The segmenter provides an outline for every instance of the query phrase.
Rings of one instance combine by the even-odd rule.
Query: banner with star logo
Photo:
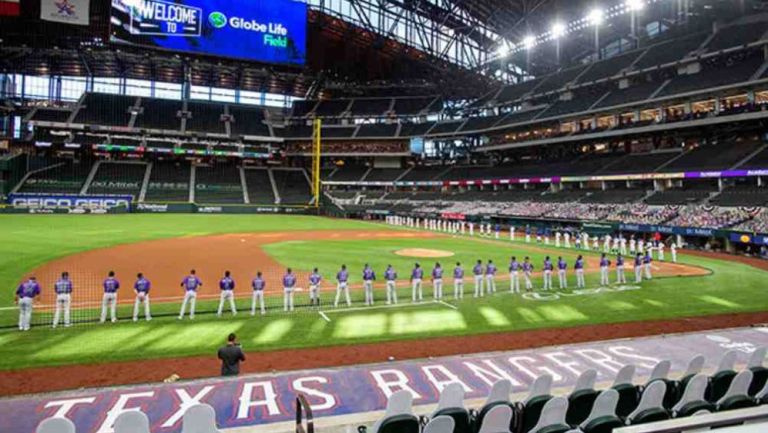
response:
[[[89,25],[89,4],[90,0],[41,0],[41,19],[43,20],[61,23],[79,25]]]

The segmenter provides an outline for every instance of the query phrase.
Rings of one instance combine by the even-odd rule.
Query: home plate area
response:
[[[596,389],[611,386],[622,366],[636,365],[634,384],[645,383],[656,365],[665,359],[671,362],[669,377],[678,378],[686,371],[690,360],[697,355],[704,355],[703,373],[712,373],[727,351],[734,355],[736,370],[744,367],[754,352],[768,344],[768,328],[741,328],[718,331],[618,340],[527,350],[470,355],[319,370],[243,376],[233,379],[212,379],[177,383],[89,390],[48,395],[38,395],[2,400],[0,407],[0,432],[32,433],[41,420],[54,416],[64,416],[74,421],[79,433],[112,433],[115,419],[124,411],[139,409],[149,416],[152,432],[174,433],[181,431],[182,417],[187,408],[199,403],[207,403],[215,409],[217,423],[223,431],[248,432],[295,432],[296,399],[299,392],[304,395],[313,412],[316,432],[353,432],[360,425],[371,425],[383,415],[388,399],[394,392],[405,390],[412,394],[415,414],[428,415],[433,411],[442,390],[453,383],[464,390],[465,405],[470,408],[481,407],[493,384],[505,378],[511,383],[511,401],[521,401],[528,394],[534,380],[540,376],[552,375],[552,395],[568,394],[583,371],[596,370]]]

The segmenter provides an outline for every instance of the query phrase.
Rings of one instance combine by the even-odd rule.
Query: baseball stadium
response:
[[[768,431],[768,40],[768,2],[762,0],[355,0],[0,0],[0,433],[687,433],[762,433]]]

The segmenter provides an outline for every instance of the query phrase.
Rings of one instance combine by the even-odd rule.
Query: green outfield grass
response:
[[[0,331],[0,371],[14,368],[212,354],[228,332],[237,332],[247,350],[254,351],[362,343],[452,335],[461,335],[739,312],[768,310],[765,279],[768,273],[739,263],[681,255],[679,261],[707,268],[712,274],[697,277],[659,278],[643,283],[639,290],[568,296],[552,301],[529,300],[508,293],[508,282],[499,282],[497,295],[480,299],[471,298],[472,283],[467,282],[465,300],[453,301],[450,277],[445,281],[446,304],[410,305],[410,288],[400,287],[401,306],[387,309],[380,300],[374,309],[359,308],[363,293],[354,292],[355,310],[347,312],[324,307],[328,321],[316,311],[303,307],[291,315],[280,313],[281,297],[268,298],[271,309],[266,317],[251,318],[246,312],[251,302],[239,299],[240,316],[217,318],[213,314],[199,315],[194,322],[175,320],[178,304],[153,304],[154,321],[133,323],[125,319],[116,324],[76,326],[68,329],[33,328],[31,332]],[[203,216],[130,215],[124,216],[22,216],[0,217],[0,281],[10,291],[24,271],[59,256],[101,246],[165,237],[230,232],[318,229],[385,228],[366,223],[291,216]],[[463,261],[467,270],[477,258],[495,260],[504,274],[509,255],[530,255],[539,270],[544,254],[562,255],[572,262],[576,252],[517,243],[444,238],[427,240],[293,241],[267,245],[264,249],[282,264],[306,271],[317,265],[329,280],[343,261],[351,268],[353,278],[359,281],[360,268],[367,262],[373,265],[380,276],[388,262],[396,266],[401,277],[406,278],[415,259],[393,255],[396,249],[417,247],[454,251],[457,256],[438,260],[450,271],[455,260]],[[0,324],[10,324],[17,318],[14,309],[0,312]],[[214,310],[216,301],[200,301],[198,310]],[[325,305],[334,297],[330,286],[323,291]],[[596,287],[597,275],[587,275],[588,286]],[[122,318],[130,316],[130,307],[120,307]],[[429,270],[436,259],[419,260]],[[425,284],[425,299],[431,299],[431,285]],[[300,291],[296,300],[305,303],[307,294]],[[11,294],[3,298],[6,307],[13,298]],[[376,299],[384,299],[383,291],[379,288]],[[542,285],[538,276],[534,284]]]

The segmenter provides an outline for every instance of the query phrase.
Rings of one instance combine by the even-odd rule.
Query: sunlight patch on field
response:
[[[557,322],[565,322],[585,320],[589,317],[578,310],[568,305],[553,305],[549,306],[544,306],[537,308],[546,319]]]
[[[333,335],[336,338],[362,338],[382,335],[386,333],[388,319],[388,315],[383,312],[378,314],[366,314],[343,317],[336,324]]]
[[[736,303],[722,298],[709,295],[702,295],[697,297],[706,302],[730,308],[736,308],[741,307],[741,304]]]
[[[414,312],[399,312],[391,315],[390,328],[389,332],[396,335],[453,330],[461,330],[467,328],[467,324],[460,312],[456,311],[418,311]]]
[[[638,306],[626,301],[608,301],[606,304],[609,309],[622,311],[629,310],[635,310],[639,308]]]
[[[233,322],[229,321],[215,322],[207,321],[203,322],[185,321],[181,323],[166,326],[173,326],[174,330],[173,338],[160,340],[148,345],[151,350],[191,349],[199,346],[202,342],[219,341],[224,344],[229,333],[236,332],[242,326],[242,322]]]
[[[105,324],[98,328],[94,328],[66,339],[35,352],[34,357],[39,359],[54,358],[61,358],[78,355],[84,351],[100,351],[120,349],[123,344],[128,342],[142,334],[147,329],[142,326],[136,327],[129,327],[111,326]],[[61,332],[67,332],[65,329]]]
[[[253,338],[252,342],[259,344],[271,343],[279,341],[290,332],[294,325],[294,321],[292,319],[285,318],[281,319],[275,320],[266,325],[263,329],[257,336]]]
[[[663,302],[657,300],[649,299],[644,299],[643,302],[645,302],[647,304],[657,307],[667,307],[667,304]]]
[[[534,310],[529,308],[521,308],[523,307],[517,309],[518,314],[528,323],[539,323],[544,321],[544,318]]]
[[[489,325],[494,326],[507,326],[511,324],[510,320],[503,313],[497,309],[491,307],[483,306],[478,309],[480,313],[485,319]]]

